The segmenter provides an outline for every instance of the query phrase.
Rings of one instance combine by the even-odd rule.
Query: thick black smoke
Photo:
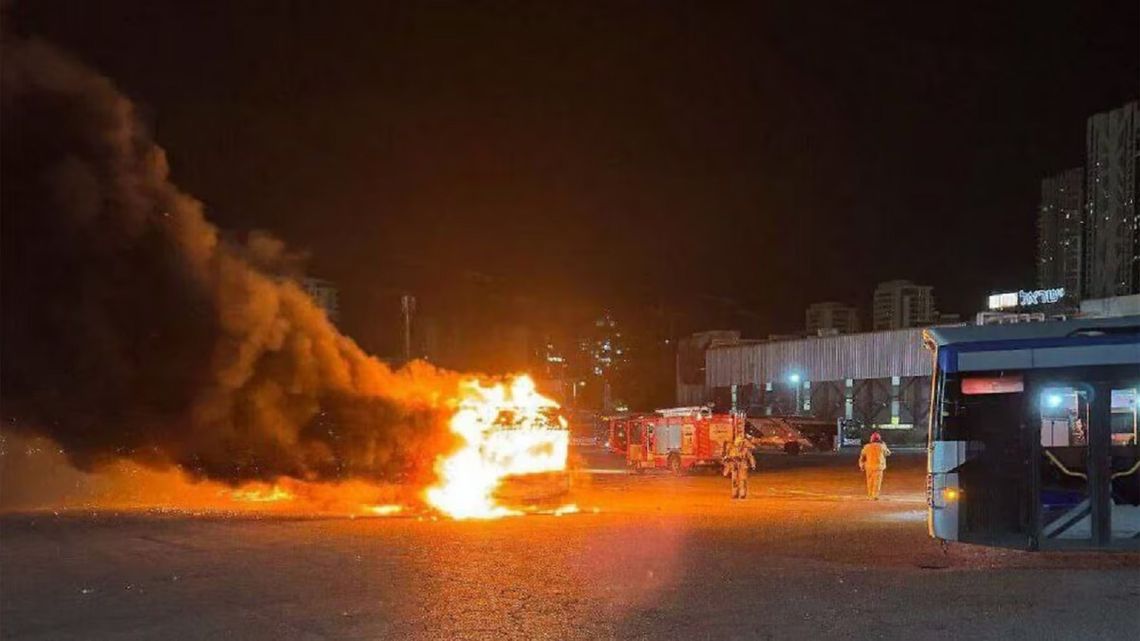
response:
[[[87,470],[109,459],[128,457],[158,466],[179,465],[191,474],[231,482],[288,476],[312,481],[360,477],[389,480],[422,474],[446,443],[441,417],[444,403],[456,387],[454,378],[423,365],[393,372],[339,333],[296,283],[272,267],[288,259],[280,244],[261,235],[242,247],[225,244],[197,202],[170,183],[164,154],[139,124],[130,101],[105,78],[43,42],[6,37],[3,44],[0,203],[2,215],[2,326],[0,330],[0,396],[6,428],[42,433],[59,442],[75,465]]]

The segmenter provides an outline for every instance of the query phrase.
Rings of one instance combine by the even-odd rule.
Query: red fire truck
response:
[[[653,468],[667,469],[678,474],[695,467],[719,465],[725,442],[733,439],[736,434],[743,432],[745,421],[743,415],[727,414],[714,414],[708,407],[683,407],[658,410],[652,414],[609,418],[609,448],[614,452],[624,456],[631,471],[639,472]]]

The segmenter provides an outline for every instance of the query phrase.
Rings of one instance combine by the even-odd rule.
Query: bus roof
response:
[[[938,346],[967,343],[998,341],[1022,341],[1038,339],[1055,339],[1090,333],[1099,329],[1113,332],[1140,333],[1140,315],[1118,317],[1086,319],[1046,322],[1035,322],[989,325],[934,327],[924,330],[928,339]]]
[[[985,326],[932,328],[925,331],[927,342],[937,346],[938,368],[947,372],[1045,368],[1083,365],[1140,363],[1140,315],[1114,318]]]

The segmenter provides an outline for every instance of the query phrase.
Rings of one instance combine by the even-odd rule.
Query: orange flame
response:
[[[558,507],[551,512],[554,516],[561,516],[565,514],[572,514],[580,512],[579,507],[575,504],[569,504]]]
[[[396,504],[384,504],[382,505],[375,505],[367,506],[366,509],[369,513],[379,516],[390,516],[400,514],[404,509],[402,505]]]
[[[424,493],[429,504],[455,519],[490,519],[522,513],[497,503],[493,495],[507,476],[562,471],[566,469],[569,440],[569,434],[562,419],[553,419],[553,411],[559,407],[556,402],[537,393],[534,382],[527,376],[519,376],[507,385],[502,383],[485,386],[474,379],[462,383],[457,409],[450,422],[450,430],[461,438],[462,445],[458,450],[437,460],[434,468],[440,480]]]
[[[291,492],[274,484],[273,486],[265,487],[254,486],[231,491],[229,494],[233,500],[241,502],[264,503],[287,501],[291,500],[295,497]]]

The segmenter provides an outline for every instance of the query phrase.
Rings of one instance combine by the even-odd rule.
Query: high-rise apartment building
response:
[[[936,323],[938,318],[931,286],[919,286],[908,280],[895,280],[882,283],[877,286],[874,294],[872,310],[873,316],[873,327],[874,331],[919,327]]]
[[[839,302],[821,302],[810,305],[806,311],[806,329],[809,336],[832,332],[843,334],[855,333],[859,331],[859,320],[856,308]]]
[[[1137,155],[1140,150],[1140,103],[1133,101],[1118,109],[1094,115],[1088,119],[1086,145],[1084,284],[1082,294],[1084,298],[1102,298],[1140,293],[1140,215],[1137,210]]]
[[[1084,216],[1083,212],[1085,204],[1083,192],[1084,168],[1078,166],[1042,180],[1038,221],[1037,284],[1040,289],[1065,288],[1065,299],[1076,301],[1081,298],[1083,279]]]

